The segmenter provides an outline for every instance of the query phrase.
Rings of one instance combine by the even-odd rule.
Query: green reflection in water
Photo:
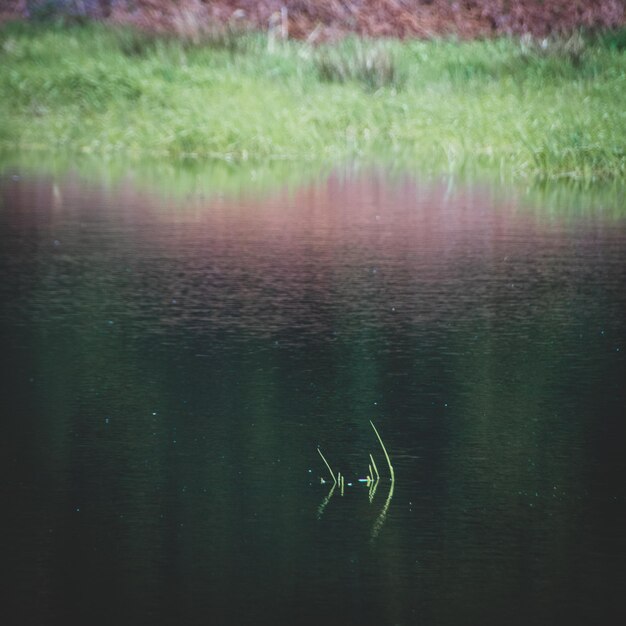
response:
[[[310,162],[272,161],[254,164],[191,160],[173,163],[161,160],[143,160],[139,161],[111,160],[59,153],[43,156],[35,152],[0,152],[0,173],[17,169],[31,177],[42,176],[64,179],[70,174],[86,182],[90,181],[114,189],[128,183],[160,198],[169,197],[177,201],[199,198],[258,196],[286,189],[295,190],[307,184],[324,181],[331,172],[346,179],[372,172],[383,173],[390,184],[410,177],[419,179],[422,184],[446,184],[449,193],[473,187],[489,187],[504,205],[513,199],[522,211],[528,211],[547,219],[598,216],[611,219],[620,219],[626,216],[626,184],[620,180],[603,183],[541,182],[515,183],[502,179],[496,171],[491,175],[483,172],[479,177],[462,171],[448,176],[419,171],[407,161],[381,153],[375,162],[370,159],[341,164],[332,164],[315,161]]]
[[[0,152],[0,172],[12,169],[18,169],[32,177],[41,176],[65,178],[69,175],[77,176],[85,183],[92,181],[100,186],[105,185],[113,189],[129,183],[136,187],[162,197],[167,196],[177,199],[201,196],[209,198],[225,195],[231,197],[269,192],[277,189],[296,187],[327,174],[331,167],[320,163],[310,162],[267,161],[263,163],[247,164],[234,164],[219,160],[212,161],[186,160],[169,163],[163,160],[134,160],[92,158],[88,156],[80,157],[58,153],[51,155],[34,152]]]

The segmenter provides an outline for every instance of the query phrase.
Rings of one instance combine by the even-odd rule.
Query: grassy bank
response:
[[[0,146],[10,150],[29,149],[92,153],[106,157],[211,158],[233,161],[290,160],[305,164],[337,162],[352,158],[410,163],[433,172],[496,171],[503,179],[570,179],[584,181],[615,179],[626,176],[626,55],[624,34],[539,43],[508,40],[456,43],[448,41],[368,42],[348,40],[332,48],[312,48],[297,42],[268,44],[266,36],[223,32],[204,35],[203,41],[162,39],[126,30],[114,31],[98,25],[74,26],[8,24],[0,29]]]

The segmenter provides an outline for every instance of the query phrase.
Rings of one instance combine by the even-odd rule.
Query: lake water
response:
[[[0,178],[0,313],[2,382],[1,523],[5,624],[444,624],[623,624],[626,581],[626,390],[626,219],[623,205],[549,209],[484,185],[463,186],[370,170],[345,170],[282,190],[221,193],[160,193],[130,178],[111,181],[74,175],[36,175],[7,167]],[[345,492],[335,489],[316,447],[345,478]],[[374,486],[356,482],[367,475],[372,453],[382,478]],[[377,426],[395,469],[394,483],[370,420]]]

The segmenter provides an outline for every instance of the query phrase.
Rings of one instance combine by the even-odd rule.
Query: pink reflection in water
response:
[[[86,260],[115,277],[125,271],[122,284],[115,286],[130,300],[138,299],[167,325],[185,323],[213,324],[271,332],[294,325],[333,328],[339,318],[361,319],[412,323],[477,314],[490,316],[545,304],[551,291],[595,280],[605,267],[592,262],[611,245],[623,248],[623,229],[610,229],[600,220],[545,219],[541,212],[521,208],[515,198],[481,185],[454,187],[444,182],[423,183],[408,176],[390,177],[386,172],[374,169],[361,173],[339,172],[322,181],[264,196],[165,198],[140,189],[130,181],[111,189],[68,177],[58,182],[43,179],[9,181],[1,187],[6,222],[14,233],[35,229],[41,238],[59,243],[55,258]]]

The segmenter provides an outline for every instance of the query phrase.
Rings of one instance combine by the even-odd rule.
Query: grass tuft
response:
[[[528,61],[535,61],[538,59],[549,59],[561,63],[563,62],[568,63],[575,67],[580,67],[583,62],[584,56],[588,46],[588,41],[581,31],[576,31],[567,36],[557,35],[539,40],[529,35],[524,35],[520,40],[520,50],[522,58]]]
[[[207,47],[212,49],[225,50],[233,54],[245,47],[246,36],[251,32],[247,23],[237,13],[226,22],[219,22],[210,18],[204,17],[187,8],[180,8],[176,13],[173,19],[173,27],[175,35],[184,46],[198,46]]]
[[[392,53],[388,45],[383,42],[366,42],[358,40],[353,40],[340,46],[326,46],[320,49],[315,56],[315,65],[320,79],[327,82],[346,83],[352,81],[363,84],[368,91],[375,91],[385,87],[400,87],[403,81]]]

